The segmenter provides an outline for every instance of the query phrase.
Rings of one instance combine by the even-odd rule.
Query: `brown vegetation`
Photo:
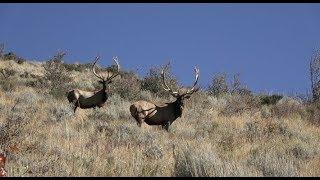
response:
[[[13,60],[6,60],[0,59],[0,68],[14,72],[3,75],[8,77],[1,77],[0,100],[0,153],[6,154],[6,166],[7,176],[165,176],[319,176],[320,154],[320,130],[315,121],[319,122],[320,112],[319,104],[303,102],[296,98],[285,96],[273,103],[267,104],[262,104],[260,95],[232,93],[216,96],[203,90],[194,93],[185,104],[185,111],[180,119],[170,126],[170,133],[153,126],[138,127],[130,114],[129,107],[133,102],[142,98],[156,102],[165,102],[172,101],[165,92],[157,93],[152,92],[143,85],[148,78],[139,79],[138,76],[122,76],[115,80],[111,95],[105,105],[100,109],[80,109],[75,116],[72,109],[67,100],[52,92],[51,85],[45,88],[29,83],[41,78],[44,84],[54,81],[44,64],[26,61],[22,65]],[[96,81],[89,69],[81,71],[71,71],[61,68],[70,78],[69,86],[90,90],[94,90]],[[138,86],[122,86],[124,82],[130,82]],[[160,74],[154,74],[154,80],[158,80]],[[52,75],[65,76],[62,74],[56,74],[52,69]],[[7,85],[9,78],[14,85]],[[125,94],[128,90],[136,93]],[[64,79],[58,76],[59,81]]]

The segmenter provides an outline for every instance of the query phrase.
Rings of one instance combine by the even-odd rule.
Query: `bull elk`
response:
[[[114,78],[118,75],[119,75],[120,70],[120,66],[118,62],[118,58],[116,57],[112,57],[115,62],[117,66],[117,68],[116,72],[112,72],[108,71],[107,76],[107,77],[102,76],[97,74],[95,70],[95,67],[96,63],[100,58],[100,56],[97,56],[94,61],[94,62],[92,66],[92,71],[95,76],[101,80],[97,81],[102,84],[103,88],[97,91],[86,91],[78,89],[75,89],[71,90],[67,93],[67,97],[69,102],[74,104],[74,114],[76,111],[77,107],[82,108],[80,109],[94,108],[98,107],[101,108],[105,103],[108,98],[108,94],[106,93],[107,85],[111,83],[113,78]]]
[[[169,126],[179,117],[181,117],[183,111],[184,105],[184,100],[190,98],[193,93],[200,89],[195,87],[198,81],[199,75],[199,69],[194,68],[195,74],[195,81],[191,89],[186,90],[188,91],[182,92],[178,91],[174,91],[170,88],[168,86],[165,81],[165,76],[164,69],[167,69],[167,64],[163,70],[162,68],[161,74],[163,86],[164,90],[169,92],[176,99],[174,102],[166,103],[163,105],[157,105],[153,103],[147,101],[141,100],[133,103],[130,107],[131,116],[132,115],[136,121],[138,126],[141,127],[142,123],[144,122],[149,125],[161,125],[164,130],[169,131]]]

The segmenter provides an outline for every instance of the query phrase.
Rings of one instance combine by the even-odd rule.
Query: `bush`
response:
[[[39,94],[34,91],[31,91],[30,90],[20,93],[18,97],[16,98],[19,103],[23,103],[27,105],[31,106],[35,104],[37,104],[38,100],[39,102],[41,98],[42,99],[40,95],[39,97]]]
[[[99,85],[96,81],[96,83],[92,83],[91,81],[85,80],[80,80],[79,82],[79,80],[75,82],[72,82],[70,86],[72,87],[70,88],[75,88],[80,89],[86,91],[90,91],[96,88],[96,89],[100,89],[101,88],[101,84],[99,82]]]
[[[17,56],[17,55],[12,52],[8,52],[10,53],[7,53],[3,55],[2,56],[3,60],[7,61],[12,60],[19,64],[24,64],[22,63],[26,62],[26,60],[22,58]]]
[[[15,100],[15,104],[11,107],[7,107],[4,109],[6,115],[4,123],[0,125],[0,147],[8,148],[8,146],[18,139],[24,136],[25,130],[25,126],[29,123],[30,119],[26,114],[26,111],[30,108],[26,108],[24,101],[29,98],[23,95],[24,96],[20,98],[22,99],[17,99]]]
[[[241,83],[240,78],[240,74],[238,73],[234,75],[233,82],[231,88],[231,94],[247,95],[251,95],[251,91]]]
[[[164,155],[163,149],[160,146],[155,145],[151,146],[152,147],[146,149],[144,153],[145,156],[152,159],[161,159]]]
[[[297,113],[301,112],[303,108],[301,103],[298,101],[294,99],[288,97],[284,97],[278,101],[274,106],[272,106],[271,110],[273,114],[274,115],[279,118],[286,117],[294,114]]]
[[[297,170],[296,163],[292,160],[294,160],[292,156],[288,155],[283,152],[278,151],[280,150],[270,149],[255,149],[251,151],[251,155],[249,159],[248,160],[248,164],[255,166],[258,170],[262,171],[263,175],[266,176],[280,177],[287,176],[297,176],[298,168]]]
[[[14,91],[20,84],[20,82],[18,78],[14,76],[13,77],[3,78],[0,79],[1,88],[5,91]]]
[[[175,167],[174,176],[191,177],[189,176],[196,177],[205,177],[220,176],[218,177],[225,176],[252,176],[252,173],[248,171],[240,164],[236,164],[232,161],[226,159],[222,159],[217,155],[215,151],[210,148],[208,148],[204,145],[199,147],[192,147],[188,146],[183,148],[179,148],[179,150],[175,150],[174,157],[175,155]]]
[[[218,97],[225,94],[229,93],[229,88],[226,79],[226,74],[224,73],[222,74],[218,74],[214,76],[211,83],[208,88],[208,94],[214,96]]]
[[[155,67],[151,68],[148,75],[144,77],[144,78],[141,83],[141,89],[149,91],[160,97],[169,97],[169,93],[166,92],[163,88],[163,82],[161,76],[161,71],[164,67],[165,66],[161,67]],[[171,88],[173,88],[173,90],[177,89],[178,85],[177,80],[174,78],[173,77],[170,72],[171,68],[171,66],[168,66],[168,70],[166,73],[166,84]]]
[[[116,78],[110,85],[110,95],[117,94],[119,94],[121,98],[128,100],[136,100],[140,98],[141,83],[137,76],[132,72],[122,72],[121,74],[121,78],[116,77]]]
[[[20,84],[20,83],[19,79],[15,76],[16,72],[14,70],[8,69],[1,69],[2,78],[1,76],[0,80],[1,88],[5,91],[12,91],[16,89]]]
[[[24,72],[24,73],[19,75],[19,77],[24,78],[24,85],[28,87],[41,88],[47,88],[46,85],[46,79],[44,77],[37,75],[32,74],[28,72]]]
[[[262,138],[262,128],[259,123],[255,121],[250,121],[252,122],[247,122],[245,125],[245,131],[246,137],[250,143],[252,143],[257,140],[259,140],[259,142]]]
[[[258,99],[254,96],[250,95],[230,95],[232,96],[227,96],[225,97],[226,101],[226,104],[222,110],[221,110],[220,114],[225,116],[229,116],[238,115],[238,116],[247,111],[252,111],[260,108],[260,103]]]
[[[14,76],[16,74],[16,70],[15,72],[14,70],[5,68],[6,69],[2,69],[0,70],[2,75],[3,75],[4,78],[11,76]]]
[[[14,60],[18,57],[12,52],[10,52],[3,55],[4,60]]]
[[[57,103],[50,109],[50,113],[49,120],[52,122],[61,122],[71,117],[72,117],[73,113],[72,108],[68,105],[63,104],[63,106],[61,103]]]
[[[58,54],[54,56],[51,60],[47,61],[44,65],[45,73],[45,79],[47,80],[46,84],[48,87],[50,92],[49,93],[54,96],[54,97],[59,98],[65,97],[65,95],[70,86],[70,81],[72,80],[69,75],[66,71],[65,67],[63,65],[63,58],[65,54],[60,52]]]
[[[140,93],[140,98],[141,100],[150,101],[154,100],[153,94],[149,91],[143,90],[141,90]]]
[[[92,63],[78,64],[70,64],[64,63],[63,65],[66,70],[69,71],[77,71],[82,72],[84,71],[92,68]]]
[[[307,119],[312,123],[319,126],[320,124],[320,102],[312,102],[314,103],[310,103],[306,105],[306,109]]]
[[[18,64],[22,64],[26,62],[26,60],[22,58],[19,58],[15,60]]]
[[[260,97],[261,104],[264,105],[274,105],[281,99],[282,99],[283,96],[281,95],[275,95],[267,96],[269,95],[264,95]]]
[[[240,79],[240,75],[239,73],[235,74],[233,78],[233,82],[229,86],[227,82],[227,75],[224,73],[220,73],[222,74],[216,74],[213,78],[211,84],[208,86],[207,91],[209,95],[217,97],[220,97],[230,93],[231,94],[249,96],[247,95],[252,95],[251,91],[244,85],[241,83]]]
[[[37,77],[39,78],[30,79],[25,82],[25,86],[29,87],[40,88],[38,89],[47,88],[46,85],[47,82],[45,81],[47,80],[41,77]]]
[[[129,110],[128,107],[130,107],[131,104],[127,101],[126,101],[120,97],[118,96],[120,95],[113,95],[115,96],[111,96],[109,99],[107,111],[107,117],[113,119],[111,118],[115,119],[120,120],[118,119],[123,119],[127,120],[130,119],[131,115]]]

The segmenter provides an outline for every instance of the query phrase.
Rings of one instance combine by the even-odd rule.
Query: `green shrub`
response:
[[[4,54],[0,56],[0,58],[1,56],[3,60],[7,61],[12,60],[19,64],[24,64],[22,63],[26,62],[26,60],[22,58],[17,56],[15,53],[11,52]]]
[[[297,166],[295,162],[293,157],[280,150],[272,149],[261,148],[259,149],[257,148],[252,150],[250,156],[248,160],[248,165],[252,165],[262,172],[264,177],[265,176],[271,177],[270,176],[280,177],[287,176],[285,177],[292,176],[297,176]]]
[[[271,106],[271,108],[272,114],[279,118],[287,117],[288,116],[293,115],[302,111],[303,109],[302,103],[297,100],[292,98],[287,97],[283,97],[273,106]]]
[[[26,60],[22,58],[18,57],[20,58],[18,58],[15,60],[18,64],[22,64],[26,62]]]
[[[317,102],[310,103],[306,105],[306,111],[307,119],[312,123],[319,126],[320,124],[320,103],[319,101]]]
[[[70,86],[70,81],[72,80],[63,65],[63,58],[65,54],[60,52],[58,54],[54,56],[51,60],[47,61],[44,65],[45,73],[46,85],[48,86],[50,94],[57,98],[61,98],[65,96],[66,93]]]
[[[16,89],[19,85],[20,83],[19,79],[15,76],[16,72],[16,71],[9,69],[1,69],[0,72],[2,77],[0,79],[1,88],[5,91],[12,91]]]
[[[236,115],[238,116],[247,111],[251,111],[256,110],[260,108],[260,104],[258,99],[254,96],[250,95],[238,95],[225,96],[226,101],[226,105],[224,107],[221,111],[220,114],[226,116],[231,116]]]
[[[14,52],[10,52],[3,55],[4,60],[15,60],[17,58],[16,54],[12,53]]]
[[[264,105],[273,105],[277,103],[280,99],[282,99],[283,96],[281,95],[275,95],[267,96],[269,95],[264,95],[260,97],[261,104]]]
[[[137,76],[132,72],[121,72],[120,78],[118,77],[117,76],[109,86],[110,88],[110,95],[117,94],[119,94],[121,98],[128,100],[136,100],[140,98],[141,84],[141,83]]]
[[[150,70],[148,75],[144,77],[144,78],[141,83],[141,89],[149,91],[160,97],[168,97],[169,95],[163,88],[163,82],[161,76],[161,71],[164,66],[162,67],[152,67]],[[178,85],[177,81],[171,74],[170,69],[171,71],[171,66],[168,66],[168,70],[166,73],[166,84],[175,91],[178,87]]]
[[[229,88],[226,79],[227,78],[225,73],[221,73],[223,74],[218,74],[214,76],[210,85],[209,85],[207,90],[209,95],[215,96],[218,97],[225,94],[229,93]]]

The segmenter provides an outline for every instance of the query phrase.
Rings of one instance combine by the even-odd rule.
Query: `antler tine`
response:
[[[117,66],[117,70],[119,73],[120,69],[120,66],[118,61],[118,57],[116,56],[114,56],[113,59],[115,62]]]
[[[163,85],[166,87],[163,87],[165,91],[168,91],[172,94],[177,94],[178,92],[171,91],[173,90],[169,87],[168,86],[165,81],[165,75],[164,70],[167,69],[170,64],[170,61],[161,71],[161,75],[163,83]]]
[[[195,75],[195,81],[191,89],[186,92],[186,94],[190,94],[194,93],[195,89],[196,84],[197,85],[199,77],[199,70],[196,66],[194,69]]]
[[[170,91],[170,89],[166,83],[165,84],[164,70],[162,70],[161,73],[163,84],[165,87],[162,87],[166,90],[164,91]]]
[[[111,76],[109,76],[109,70],[108,73],[108,79],[110,80],[119,75],[120,71],[120,66],[118,61],[118,57],[116,56],[114,56],[113,59],[115,62],[117,66],[117,72],[115,73],[111,73]]]
[[[97,55],[93,64],[92,69],[93,72],[95,76],[102,80],[105,80],[95,72],[95,68],[96,62],[100,59],[100,55]]]

